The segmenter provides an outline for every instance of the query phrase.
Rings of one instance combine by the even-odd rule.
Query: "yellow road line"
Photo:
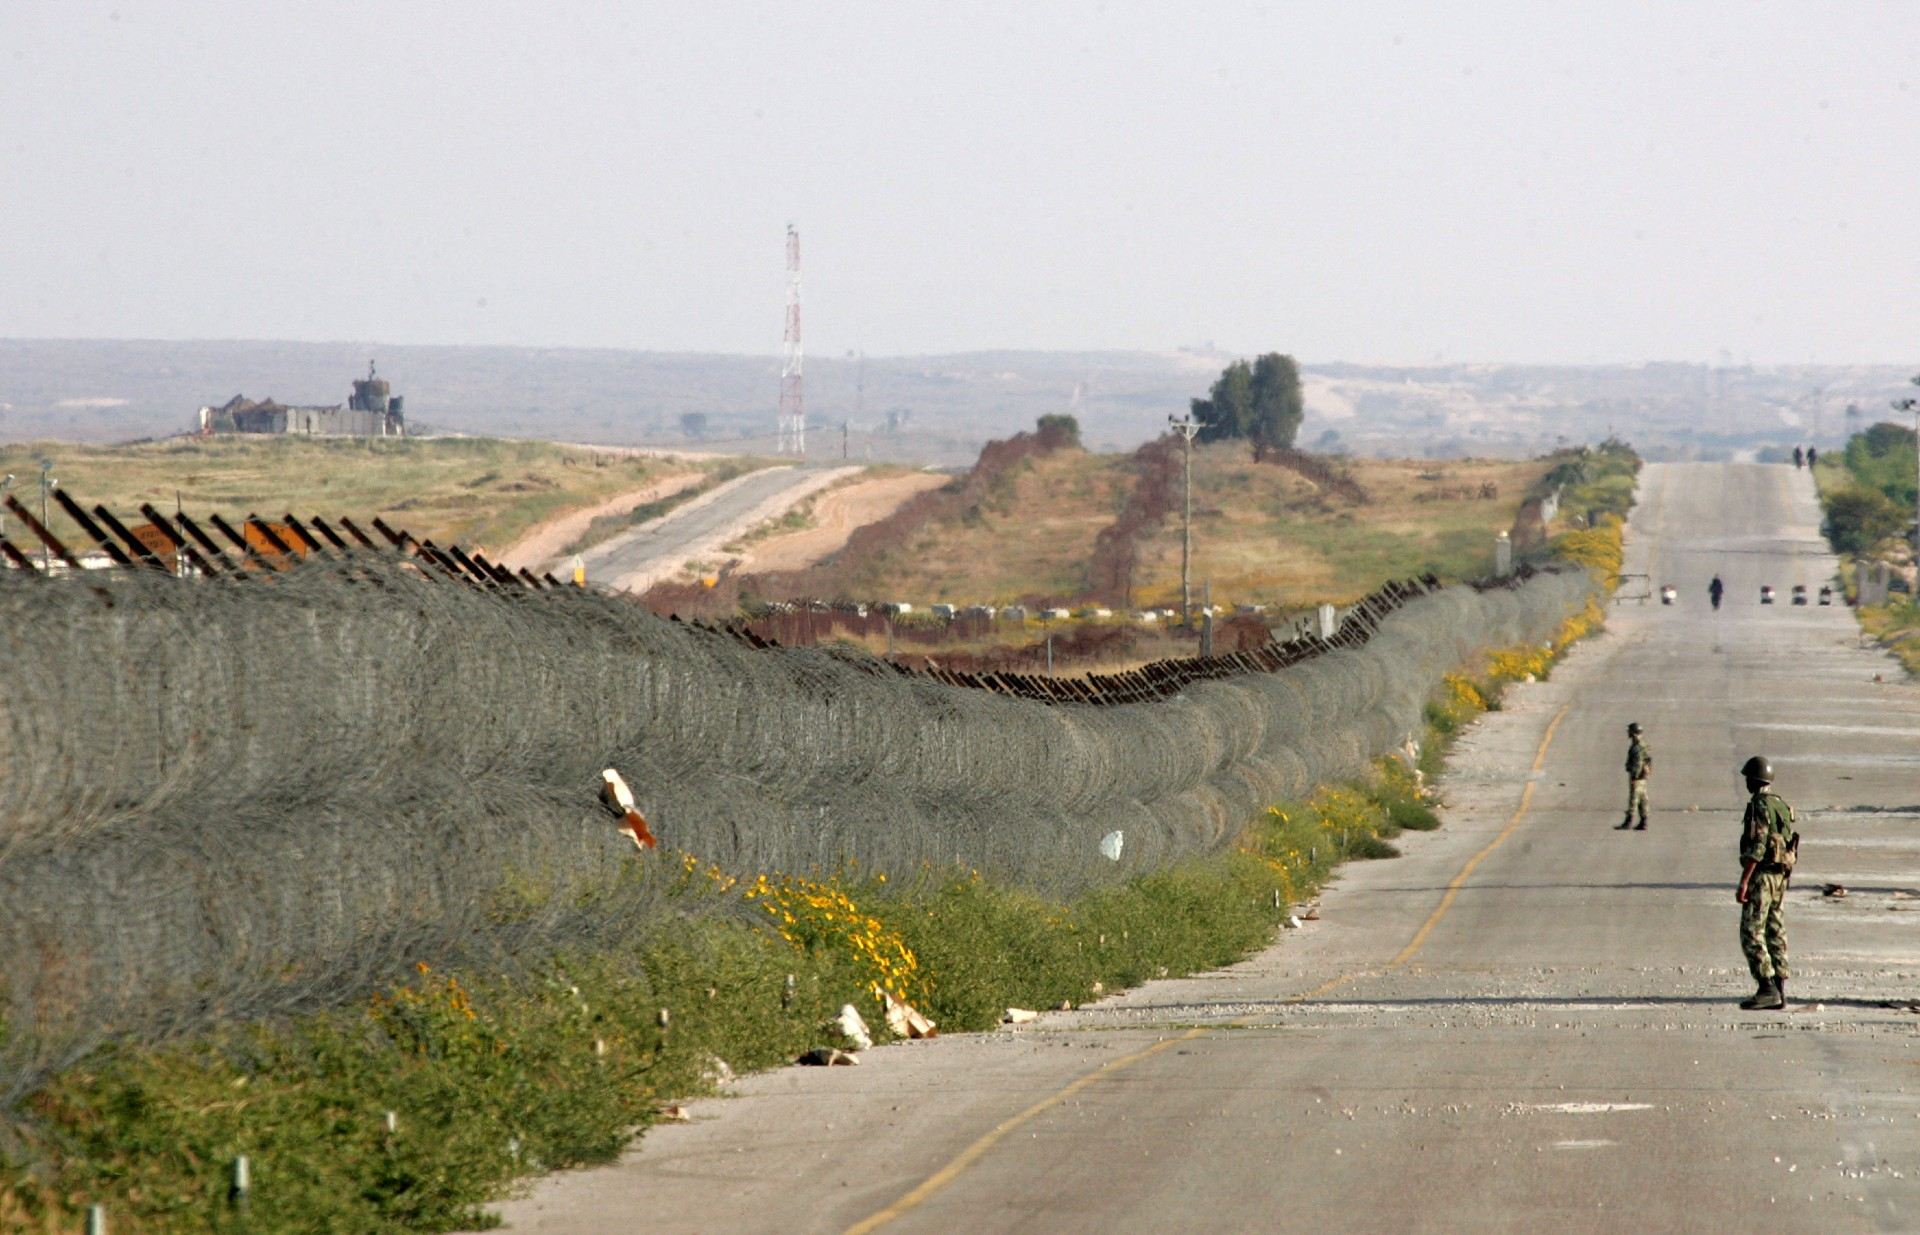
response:
[[[846,1229],[845,1235],[868,1235],[914,1209],[945,1188],[1006,1135],[1095,1083],[1167,1048],[1209,1032],[1213,1026],[1199,1026],[1109,1062],[1005,1120],[970,1144],[946,1165],[883,1210]],[[1531,778],[1524,788],[1520,804],[1501,832],[1467,862],[1450,884],[1440,904],[1419,928],[1411,942],[1383,968],[1382,972],[1401,966],[1418,951],[1452,904],[1460,888],[1475,868],[1510,836],[1529,809],[1536,783]],[[1529,773],[1540,772],[1555,732],[1571,706],[1566,705],[1555,715],[1545,731]],[[1364,974],[1365,970],[1341,975],[1284,1002],[1300,1003],[1312,1000]],[[1250,1016],[1231,1023],[1244,1023]]]
[[[1790,485],[1790,478],[1783,467],[1776,469],[1779,493],[1784,509],[1783,515],[1786,525],[1785,534],[1789,539],[1794,584],[1805,584],[1805,566],[1801,558],[1799,541],[1793,535],[1794,503]]]
[[[1113,1060],[1004,1121],[971,1144],[944,1167],[891,1205],[848,1229],[844,1235],[867,1235],[908,1212],[941,1190],[1006,1135],[1050,1108],[1064,1101],[1096,1081],[1177,1043],[1191,1039],[1206,1031],[1205,1027],[1197,1027],[1182,1034]]]
[[[1530,778],[1523,790],[1519,805],[1501,832],[1466,863],[1449,885],[1440,903],[1419,929],[1406,947],[1385,968],[1392,969],[1405,963],[1418,951],[1453,904],[1460,889],[1480,863],[1506,841],[1529,810],[1537,782]],[[1530,777],[1541,771],[1550,744],[1559,725],[1571,706],[1565,704],[1548,725],[1530,768]]]
[[[1665,506],[1667,486],[1671,475],[1671,467],[1661,466],[1659,486],[1653,496],[1653,504],[1658,510],[1660,526],[1650,530],[1647,539],[1647,567],[1649,590],[1656,591],[1660,586],[1659,577],[1662,572],[1656,569],[1660,555],[1660,527],[1664,526],[1666,515]]]

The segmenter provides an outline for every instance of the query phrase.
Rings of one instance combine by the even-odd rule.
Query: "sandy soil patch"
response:
[[[641,458],[654,458],[672,462],[681,460],[694,461],[706,461],[741,457],[725,452],[689,450],[664,447],[623,446],[573,442],[554,442],[555,446],[616,457]]]
[[[749,548],[735,568],[739,573],[801,570],[827,558],[845,546],[856,529],[888,517],[915,496],[949,483],[950,475],[920,472],[851,484],[825,494],[814,503],[813,526],[768,539]]]
[[[704,473],[689,472],[660,478],[645,486],[618,495],[598,505],[566,513],[536,526],[500,556],[499,563],[512,570],[525,569],[537,571],[557,557],[566,545],[584,532],[595,518],[622,515],[638,507],[676,494],[700,482]]]

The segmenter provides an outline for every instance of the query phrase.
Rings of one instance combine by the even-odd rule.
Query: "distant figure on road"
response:
[[[1741,904],[1740,943],[1757,986],[1755,994],[1739,1004],[1747,1010],[1774,1010],[1786,1007],[1785,984],[1788,978],[1788,953],[1783,914],[1784,894],[1797,858],[1799,836],[1792,828],[1794,817],[1791,807],[1770,788],[1773,776],[1768,759],[1755,754],[1740,768],[1750,795],[1743,820],[1739,852],[1743,870],[1735,899]]]
[[[1724,591],[1724,585],[1717,573],[1712,579],[1708,589],[1713,610],[1719,609]]]
[[[1811,446],[1807,448],[1806,456],[1807,468],[1812,469],[1817,462],[1817,449]]]
[[[1796,445],[1793,451],[1793,461],[1796,469],[1800,469],[1804,464],[1805,461],[1802,448]]]
[[[1642,730],[1638,721],[1627,725],[1629,746],[1624,767],[1629,778],[1629,792],[1625,816],[1615,830],[1623,830],[1633,826],[1633,819],[1637,808],[1639,820],[1636,830],[1646,830],[1648,817],[1648,800],[1646,784],[1653,762],[1650,751],[1642,738]]]

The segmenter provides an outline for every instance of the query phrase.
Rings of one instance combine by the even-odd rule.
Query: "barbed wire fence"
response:
[[[507,965],[545,949],[648,930],[681,909],[668,888],[676,865],[635,851],[595,800],[603,766],[621,770],[664,845],[741,872],[962,866],[1054,898],[1227,846],[1262,806],[1352,773],[1416,733],[1437,678],[1485,647],[1543,640],[1591,594],[1585,572],[1543,573],[1507,587],[1416,589],[1378,614],[1364,644],[1160,684],[1142,702],[1094,706],[900,674],[878,659],[842,650],[762,648],[729,632],[661,620],[636,604],[581,589],[458,586],[388,552],[313,557],[295,569],[180,579],[158,571],[0,572],[0,624],[9,661],[0,701],[0,985],[0,1106],[109,1037],[156,1040],[206,1026],[340,1004],[391,980],[413,962]],[[1100,839],[1117,830],[1125,837],[1119,861],[1101,856]]]

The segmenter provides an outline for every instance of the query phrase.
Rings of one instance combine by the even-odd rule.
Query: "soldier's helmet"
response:
[[[1740,771],[1745,778],[1763,783],[1771,783],[1773,775],[1769,760],[1762,756],[1756,755],[1749,758],[1742,766]]]
[[[1637,722],[1630,722],[1627,726],[1627,732],[1631,735],[1639,735],[1642,731],[1641,725]]]

